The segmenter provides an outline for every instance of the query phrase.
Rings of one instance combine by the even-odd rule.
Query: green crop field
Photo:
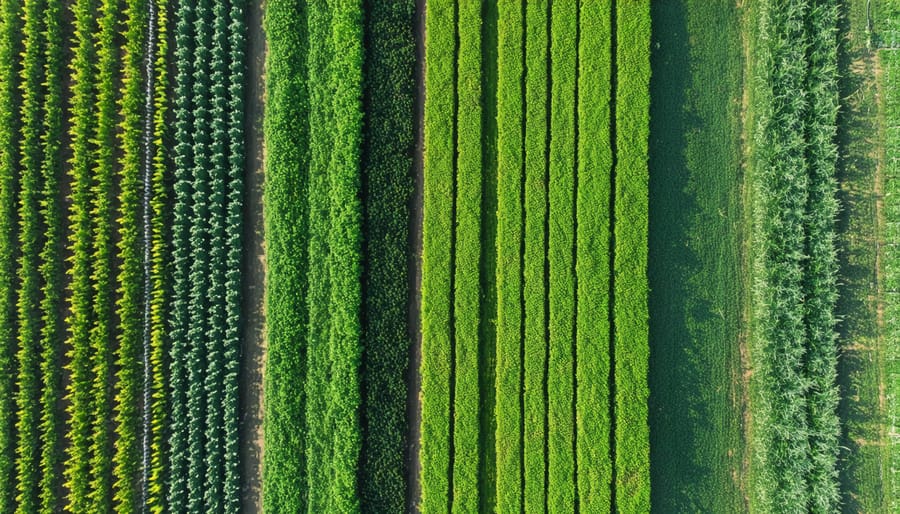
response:
[[[900,507],[900,355],[896,343],[900,310],[900,3],[896,0],[327,0],[0,0],[0,512],[600,513],[897,512]]]

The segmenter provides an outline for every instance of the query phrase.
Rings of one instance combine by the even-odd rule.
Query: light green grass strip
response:
[[[524,10],[520,1],[504,0],[498,4],[498,84],[497,88],[498,162],[497,195],[498,199],[496,248],[497,254],[496,279],[497,297],[496,372],[496,416],[497,510],[501,512],[520,512],[522,503],[521,384],[522,316],[522,248],[523,214],[522,193],[523,155],[523,76],[524,72],[523,51]]]
[[[547,73],[549,65],[548,24],[547,0],[527,1],[526,16],[525,114],[526,118],[524,139],[525,203],[524,295],[525,300],[524,363],[525,372],[524,395],[524,506],[527,513],[543,513],[546,499],[545,467],[545,452],[546,433],[545,418],[547,406],[545,402],[547,335],[546,249],[547,245],[545,230],[547,211],[547,94]]]
[[[458,3],[457,108],[457,132],[455,280],[454,300],[455,346],[455,378],[453,488],[453,512],[475,512],[478,507],[478,470],[481,451],[479,444],[479,359],[480,282],[482,169],[481,164],[481,6],[479,2],[462,1]]]
[[[549,356],[547,381],[549,426],[547,435],[549,476],[547,489],[548,507],[551,512],[560,512],[571,509],[575,503],[573,396],[573,366],[575,303],[574,262],[574,195],[576,167],[575,160],[575,115],[577,7],[577,0],[559,0],[552,2],[551,23],[551,60],[552,64],[550,128],[551,134],[549,160],[549,241],[550,303]]]
[[[649,354],[648,339],[648,287],[647,280],[648,224],[648,168],[650,49],[650,25],[649,0],[617,0],[616,23],[617,80],[616,101],[616,157],[614,295],[616,405],[615,409],[616,505],[618,511],[624,513],[648,512],[650,508],[649,431],[647,402],[649,394],[647,375]]]
[[[454,70],[455,62],[455,9],[453,0],[430,0],[426,10],[424,141],[424,166],[423,231],[421,305],[422,327],[422,358],[421,367],[422,389],[422,426],[420,454],[422,498],[420,511],[427,514],[448,511],[450,453],[450,394],[451,345],[450,334],[451,312],[451,250],[453,223],[454,104],[455,100]]]
[[[576,401],[576,445],[578,502],[582,512],[602,512],[609,509],[611,498],[612,463],[610,453],[610,397],[609,384],[610,362],[609,290],[610,284],[610,207],[612,152],[610,139],[611,37],[611,0],[581,0],[580,15],[578,106],[578,137],[576,267],[577,284],[576,369],[577,392]]]

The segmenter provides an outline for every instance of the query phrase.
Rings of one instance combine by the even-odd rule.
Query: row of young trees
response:
[[[840,430],[837,415],[838,392],[836,382],[837,350],[834,309],[837,293],[834,225],[837,212],[835,169],[837,154],[835,139],[838,104],[837,71],[837,3],[829,0],[799,1],[761,3],[760,8],[753,107],[756,123],[754,136],[756,240],[759,246],[756,254],[754,376],[752,385],[755,428],[753,432],[754,502],[761,510],[830,512],[836,509],[840,500],[837,476],[837,460]]]

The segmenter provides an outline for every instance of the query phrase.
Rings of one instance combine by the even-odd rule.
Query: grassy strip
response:
[[[174,512],[184,512],[187,508],[187,483],[189,472],[189,409],[187,393],[189,387],[188,360],[190,346],[188,342],[190,279],[189,273],[191,261],[190,234],[193,188],[191,179],[194,162],[194,153],[191,141],[193,133],[194,104],[191,92],[193,80],[193,43],[195,11],[191,2],[179,2],[176,15],[175,52],[176,69],[174,95],[175,108],[174,187],[173,227],[171,236],[173,271],[170,335],[171,339],[169,377],[167,392],[170,403],[170,417],[169,460],[166,472],[168,481],[166,498],[167,508]]]
[[[432,0],[427,7],[425,22],[425,38],[424,180],[422,274],[421,296],[422,329],[422,428],[420,453],[422,494],[421,511],[428,514],[448,511],[449,489],[451,426],[450,390],[452,345],[450,328],[452,307],[451,250],[453,245],[454,145],[455,83],[455,8],[453,0]]]
[[[887,338],[895,338],[900,331],[900,89],[891,86],[900,83],[900,50],[881,50],[879,57],[883,71],[881,89],[883,93],[884,133],[884,180],[885,184],[884,209],[886,220],[884,256],[885,324]],[[897,345],[887,344],[885,348],[886,356],[886,391],[888,428],[891,434],[897,434],[900,429],[900,349]],[[896,472],[886,477],[886,496],[892,499],[890,505],[896,510],[900,505],[900,473]],[[900,441],[896,436],[889,439],[892,470],[900,470]]]
[[[296,298],[306,298],[308,261],[307,252],[308,215],[305,201],[297,201],[307,197],[309,156],[308,123],[309,96],[306,75],[306,56],[307,38],[305,5],[286,0],[272,0],[267,5],[264,22],[268,46],[266,65],[266,96],[264,122],[264,134],[266,147],[264,205],[267,267],[266,312],[268,350],[264,383],[265,401],[264,429],[263,506],[267,512],[306,512],[306,438],[305,403],[307,303]]]
[[[165,472],[169,457],[168,427],[170,422],[166,386],[166,374],[168,335],[167,317],[171,312],[167,297],[170,292],[172,272],[169,243],[170,229],[172,220],[169,205],[171,194],[169,183],[169,171],[171,167],[171,159],[167,147],[169,131],[167,124],[170,87],[168,65],[171,56],[168,38],[169,0],[150,0],[156,3],[157,18],[156,25],[157,45],[154,50],[153,79],[154,93],[153,122],[153,139],[150,146],[152,165],[150,212],[151,232],[151,289],[149,293],[150,309],[150,364],[151,368],[150,443],[150,465],[147,488],[148,492],[147,505],[149,511],[158,514],[165,511]]]
[[[98,24],[97,48],[98,60],[94,72],[97,78],[97,119],[94,138],[96,157],[93,172],[92,211],[93,227],[92,260],[94,264],[92,279],[94,289],[93,316],[90,337],[91,341],[93,388],[94,392],[92,418],[93,425],[91,467],[91,504],[101,510],[111,510],[112,504],[113,436],[109,421],[113,416],[113,382],[112,377],[113,347],[113,305],[114,291],[113,278],[114,182],[117,143],[116,134],[118,118],[117,102],[119,97],[116,81],[119,71],[119,56],[117,44],[118,22],[121,11],[120,4],[114,0],[105,0],[101,3]]]
[[[524,434],[523,461],[525,476],[523,504],[527,512],[543,512],[546,504],[545,457],[546,426],[545,419],[547,408],[545,395],[546,377],[547,328],[546,250],[547,246],[547,144],[549,140],[547,110],[549,57],[548,52],[548,12],[546,0],[527,3],[526,11],[525,72],[525,132],[524,136],[525,210],[524,238],[527,243],[524,250],[524,279],[523,290],[525,302],[524,357]]]
[[[19,84],[21,69],[19,58],[22,51],[21,3],[17,0],[2,0],[0,4],[0,88],[0,476],[5,477],[0,484],[0,512],[12,512],[15,506],[15,423],[16,329],[16,309],[18,281],[16,275],[18,254],[16,198],[20,173],[18,140],[20,127],[19,110],[21,103]]]
[[[332,512],[352,512],[358,510],[357,477],[361,440],[359,413],[360,407],[360,383],[359,368],[362,350],[360,317],[361,301],[361,250],[360,159],[362,128],[362,2],[358,0],[346,0],[335,3],[332,13],[331,33],[333,54],[328,84],[334,117],[331,134],[330,163],[328,173],[328,200],[330,204],[330,226],[328,237],[330,272],[329,317],[331,321],[328,346],[331,357],[331,371],[328,392],[328,409],[332,454],[328,510]]]
[[[807,342],[808,346],[804,365],[808,383],[807,400],[810,455],[810,468],[807,478],[811,512],[835,512],[839,507],[840,501],[837,462],[841,429],[837,413],[839,393],[836,383],[837,373],[837,342],[835,308],[837,297],[837,279],[838,265],[835,244],[835,222],[838,211],[835,171],[838,153],[836,142],[836,123],[839,101],[837,76],[838,8],[835,0],[813,0],[806,21],[810,46],[807,50],[809,62],[806,79],[806,88],[809,94],[809,111],[806,116],[806,157],[809,175],[808,198],[806,208],[806,254],[803,287]]]
[[[477,510],[478,501],[479,433],[479,399],[478,362],[480,303],[479,278],[481,211],[481,6],[478,2],[460,2],[458,6],[457,30],[459,41],[457,60],[457,107],[456,232],[454,282],[455,377],[453,487],[453,511],[471,512]]]
[[[763,511],[797,512],[807,510],[809,503],[806,475],[810,467],[806,391],[803,369],[806,340],[802,289],[804,252],[804,217],[808,194],[808,177],[805,160],[804,117],[808,101],[802,93],[806,74],[805,2],[776,3],[765,2],[760,5],[760,36],[753,109],[758,119],[754,137],[758,199],[755,234],[759,252],[757,265],[755,312],[757,322],[754,354],[754,425],[751,451],[753,455],[754,506]]]
[[[550,278],[549,294],[549,356],[547,382],[549,423],[547,436],[549,481],[547,485],[547,503],[550,511],[560,511],[572,508],[575,503],[575,459],[573,443],[575,432],[573,420],[574,320],[576,315],[574,269],[574,199],[576,167],[575,156],[575,108],[577,48],[572,39],[577,33],[578,5],[575,0],[552,1],[550,56],[552,67],[550,114],[549,183],[549,250],[548,254]]]
[[[119,329],[116,359],[116,433],[114,463],[114,499],[118,513],[137,512],[140,508],[140,490],[139,481],[141,457],[140,439],[141,423],[140,403],[142,398],[143,376],[142,366],[144,290],[143,286],[142,205],[143,186],[141,176],[144,99],[143,60],[147,25],[145,0],[128,0],[125,4],[125,43],[123,54],[122,96],[120,102],[122,121],[120,136],[122,155],[120,161],[119,182],[118,257],[121,263],[118,276],[117,314]]]
[[[89,500],[90,487],[93,399],[92,358],[90,334],[93,316],[92,251],[92,190],[95,153],[92,144],[96,122],[95,106],[96,98],[95,69],[97,58],[94,39],[97,32],[96,14],[97,6],[95,0],[81,0],[72,5],[74,24],[73,57],[69,66],[72,72],[70,130],[72,156],[68,162],[72,185],[72,201],[68,221],[72,228],[68,243],[71,254],[68,264],[70,278],[68,306],[70,313],[66,322],[68,326],[69,370],[71,380],[67,389],[69,402],[68,413],[71,420],[67,435],[71,442],[65,467],[66,486],[69,491],[68,508],[75,512],[86,512],[91,504]]]
[[[206,408],[204,426],[204,442],[205,480],[203,488],[204,510],[208,512],[220,512],[223,506],[224,456],[224,420],[222,406],[224,397],[224,364],[225,286],[225,201],[227,172],[226,145],[226,74],[228,66],[226,59],[226,31],[229,20],[224,0],[214,0],[212,4],[212,36],[210,50],[210,89],[206,92],[210,98],[209,118],[210,122],[209,151],[209,197],[208,201],[209,229],[209,261],[207,269],[209,276],[206,307],[207,311],[208,328],[206,343],[207,359],[203,381]]]
[[[309,262],[316,264],[309,267],[307,305],[309,320],[307,340],[306,417],[308,427],[306,445],[308,500],[307,508],[311,512],[326,512],[330,493],[331,439],[332,434],[327,418],[330,359],[328,343],[331,319],[329,310],[330,268],[328,241],[330,229],[330,215],[328,173],[333,142],[330,130],[333,118],[330,64],[333,59],[330,8],[320,3],[308,4],[308,24],[309,42],[307,82],[310,96],[309,133],[310,155],[308,177],[309,239],[308,254]]]
[[[616,507],[621,512],[648,512],[650,507],[650,478],[647,371],[649,354],[648,337],[648,288],[647,279],[648,225],[648,171],[650,48],[650,20],[649,1],[625,1],[616,2],[616,58],[618,75],[616,79],[616,121],[615,247],[614,270],[615,381]]]
[[[415,55],[413,32],[414,2],[410,0],[366,0],[365,5],[365,126],[363,168],[365,203],[365,233],[364,364],[364,439],[361,467],[360,493],[363,509],[372,512],[402,512],[405,508],[407,484],[404,453],[406,441],[406,378],[410,339],[407,321],[408,295],[408,252],[409,200],[412,192],[413,110],[413,74]]]
[[[497,509],[503,512],[518,512],[522,510],[522,411],[521,407],[523,300],[522,291],[523,207],[523,77],[524,9],[519,1],[507,0],[499,2],[498,43],[497,123],[498,127],[497,229],[496,248],[497,253],[496,280],[497,285],[496,410]]]
[[[241,278],[243,241],[242,237],[245,158],[244,142],[245,48],[247,37],[247,26],[244,0],[234,0],[228,4],[230,20],[228,39],[229,43],[228,130],[228,177],[226,219],[226,304],[225,337],[224,436],[224,507],[227,512],[239,512],[241,497],[241,484],[239,452],[239,390],[241,314]]]
[[[63,271],[62,267],[63,223],[60,202],[60,192],[62,120],[62,74],[63,68],[62,5],[59,0],[49,0],[42,14],[45,21],[44,32],[47,44],[45,51],[45,80],[44,117],[41,136],[42,146],[41,178],[42,194],[39,210],[44,232],[39,269],[42,278],[41,319],[41,372],[42,378],[40,431],[41,460],[40,471],[40,509],[45,512],[59,510],[61,506],[63,444],[61,435],[62,419],[58,406],[63,395],[62,374],[59,364],[64,334],[62,317],[58,314],[63,302]]]
[[[609,315],[610,269],[610,209],[612,161],[612,149],[610,144],[611,30],[611,0],[582,0],[580,7],[578,99],[577,189],[576,208],[577,223],[576,246],[577,310],[575,333],[577,364],[576,430],[577,494],[580,508],[587,512],[600,512],[611,504],[612,461],[610,451],[610,393],[609,389],[610,361],[609,349],[610,337]]]

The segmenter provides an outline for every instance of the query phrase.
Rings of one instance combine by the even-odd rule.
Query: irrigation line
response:
[[[144,378],[143,385],[143,406],[142,460],[140,485],[141,491],[141,512],[147,512],[150,453],[149,447],[150,433],[150,392],[151,386],[149,357],[151,330],[150,326],[151,252],[151,232],[150,209],[152,165],[151,149],[153,130],[153,120],[154,80],[153,57],[156,51],[157,21],[156,0],[148,0],[148,18],[144,60],[145,70],[145,103],[143,141],[143,183],[144,187],[143,204],[143,235],[144,257],[143,265],[144,277],[144,306],[143,351],[142,357]]]

